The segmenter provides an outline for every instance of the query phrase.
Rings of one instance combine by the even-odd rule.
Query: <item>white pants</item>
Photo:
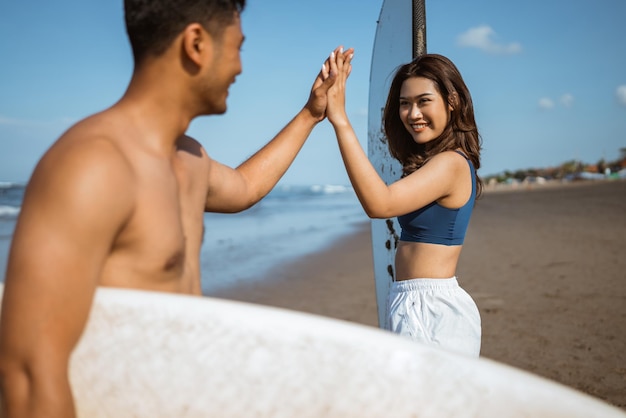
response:
[[[385,328],[393,332],[410,338],[415,341],[475,357],[479,357],[481,341],[481,321],[479,311],[471,296],[459,286],[455,276],[449,279],[412,279],[392,283],[389,293],[387,311],[387,322]]]

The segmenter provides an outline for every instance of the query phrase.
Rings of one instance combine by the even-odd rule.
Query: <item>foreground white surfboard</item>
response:
[[[285,310],[217,299],[101,287],[96,294],[92,311],[85,332],[71,358],[70,377],[79,416],[86,418],[115,417],[158,418],[205,417],[238,418],[261,417],[342,417],[394,417],[561,417],[565,418],[626,417],[622,411],[594,398],[541,378],[488,360],[468,358],[419,345],[382,330]]]

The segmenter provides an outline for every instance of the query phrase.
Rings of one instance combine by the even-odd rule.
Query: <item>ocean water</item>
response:
[[[201,252],[202,285],[205,295],[224,287],[243,285],[265,278],[270,270],[279,267],[289,261],[322,249],[337,239],[353,231],[367,219],[352,188],[348,186],[322,185],[293,186],[279,185],[253,208],[236,214],[205,213],[205,236]],[[24,185],[0,182],[0,279],[4,280],[8,252],[24,192]]]
[[[11,240],[15,226],[15,221],[19,213],[24,191],[24,186],[19,184],[4,182],[0,182],[0,278],[3,282],[6,269],[7,258]]]

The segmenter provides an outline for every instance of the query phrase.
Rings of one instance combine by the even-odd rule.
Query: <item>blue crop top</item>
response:
[[[424,207],[402,216],[398,216],[398,220],[402,230],[400,240],[403,241],[438,244],[445,245],[459,245],[463,244],[466,232],[473,209],[476,196],[476,186],[475,169],[471,161],[464,156],[461,152],[455,151],[466,158],[470,167],[472,182],[472,191],[469,199],[462,207],[454,209],[447,208],[442,206],[435,201]]]

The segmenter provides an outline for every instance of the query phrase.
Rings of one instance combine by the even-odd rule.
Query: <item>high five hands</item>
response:
[[[328,59],[323,63],[321,74],[324,81],[332,79],[333,81],[327,92],[327,101],[326,114],[330,122],[335,126],[348,123],[348,120],[345,109],[345,94],[346,82],[351,72],[352,67],[351,62],[354,55],[354,49],[350,48],[344,51],[341,45],[333,51]]]
[[[325,61],[320,72],[317,76],[313,85],[309,99],[306,106],[312,116],[321,121],[327,116],[329,95],[333,86],[338,84],[336,88],[332,93],[340,102],[333,107],[342,107],[345,100],[340,98],[345,94],[345,82],[351,70],[350,64],[355,49],[351,48],[344,51],[342,46],[338,46]]]

